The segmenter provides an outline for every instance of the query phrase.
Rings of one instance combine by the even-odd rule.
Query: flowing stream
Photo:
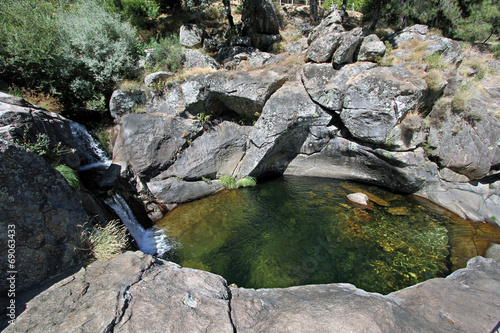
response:
[[[470,223],[426,201],[410,195],[398,195],[377,187],[358,183],[330,179],[288,176],[250,188],[223,191],[213,196],[179,206],[156,223],[180,246],[175,249],[172,259],[183,266],[210,271],[221,275],[230,283],[249,288],[287,287],[296,285],[334,283],[351,283],[365,290],[386,294],[435,277],[443,277],[464,266],[471,257],[482,254],[491,242],[500,243],[500,232],[488,223]],[[354,192],[363,192],[369,195],[370,203],[365,209],[348,203],[344,196]]]
[[[71,131],[80,154],[81,161],[83,165],[80,167],[80,171],[85,171],[95,169],[105,169],[110,166],[112,161],[108,154],[86,129],[83,125],[73,121],[70,121],[70,125]]]
[[[169,239],[164,230],[160,229],[155,226],[149,230],[142,227],[135,217],[131,209],[124,198],[120,195],[116,193],[111,196],[113,197],[103,200],[116,214],[127,228],[131,236],[133,237],[141,251],[147,254],[155,254],[161,257],[176,245]],[[73,136],[82,161],[82,165],[79,171],[87,171],[105,169],[111,165],[112,161],[107,153],[85,128],[84,126],[71,120],[70,125]]]
[[[136,219],[132,211],[122,196],[115,193],[112,198],[106,199],[105,202],[108,206],[112,208],[127,228],[129,232],[136,242],[141,251],[147,254],[157,254],[158,256],[162,256],[173,248],[176,245],[169,239],[164,230],[155,226],[150,229],[144,229]]]

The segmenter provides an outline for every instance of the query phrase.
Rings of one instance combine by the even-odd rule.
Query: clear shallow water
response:
[[[224,191],[210,197],[180,206],[169,213],[156,223],[178,244],[172,259],[185,267],[198,268],[222,275],[228,282],[250,288],[271,288],[298,285],[343,282],[351,283],[366,290],[385,294],[436,277],[442,277],[465,265],[469,258],[482,254],[492,241],[500,243],[500,232],[487,224],[471,224],[425,201],[412,196],[397,195],[376,187],[358,183],[319,178],[284,177],[252,188]],[[368,208],[363,209],[347,202],[344,195],[355,192],[366,192],[372,200]]]

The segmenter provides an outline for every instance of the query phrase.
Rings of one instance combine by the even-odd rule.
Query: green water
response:
[[[451,214],[415,197],[398,195],[373,186],[350,182],[319,178],[284,177],[252,187],[235,190],[227,190],[210,197],[178,207],[157,222],[178,244],[172,259],[185,267],[202,269],[221,275],[230,283],[249,288],[269,288],[299,285],[341,282],[351,283],[366,290],[385,294],[434,277],[443,277],[478,253],[477,245],[487,246],[491,240],[478,234],[477,228]],[[366,208],[357,207],[344,199],[347,194],[360,191],[368,193],[372,203]]]

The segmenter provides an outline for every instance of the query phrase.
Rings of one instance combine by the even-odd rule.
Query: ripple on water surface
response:
[[[180,244],[172,255],[172,259],[183,266],[210,271],[221,275],[230,283],[234,283],[241,287],[256,288],[286,287],[296,285],[342,282],[351,283],[366,290],[385,294],[434,277],[442,277],[461,267],[472,257],[482,254],[491,242],[500,242],[500,232],[487,223],[472,224],[424,200],[409,195],[398,195],[374,186],[337,180],[305,177],[283,177],[254,187],[224,191],[210,197],[179,206],[156,223]],[[354,192],[365,192],[370,199],[369,207],[361,208],[347,202],[344,196]]]

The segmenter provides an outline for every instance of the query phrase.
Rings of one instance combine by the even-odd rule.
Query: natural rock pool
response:
[[[287,176],[249,188],[222,191],[215,195],[177,207],[156,223],[178,244],[171,259],[183,266],[205,270],[221,275],[230,283],[249,288],[272,288],[298,285],[347,282],[365,290],[386,294],[435,277],[444,277],[456,269],[464,267],[468,259],[482,254],[491,242],[500,243],[500,231],[486,223],[470,223],[426,201],[410,195],[398,195],[377,187],[364,184],[332,179]],[[364,209],[346,201],[345,196],[354,192],[364,192],[370,197],[370,205]]]

